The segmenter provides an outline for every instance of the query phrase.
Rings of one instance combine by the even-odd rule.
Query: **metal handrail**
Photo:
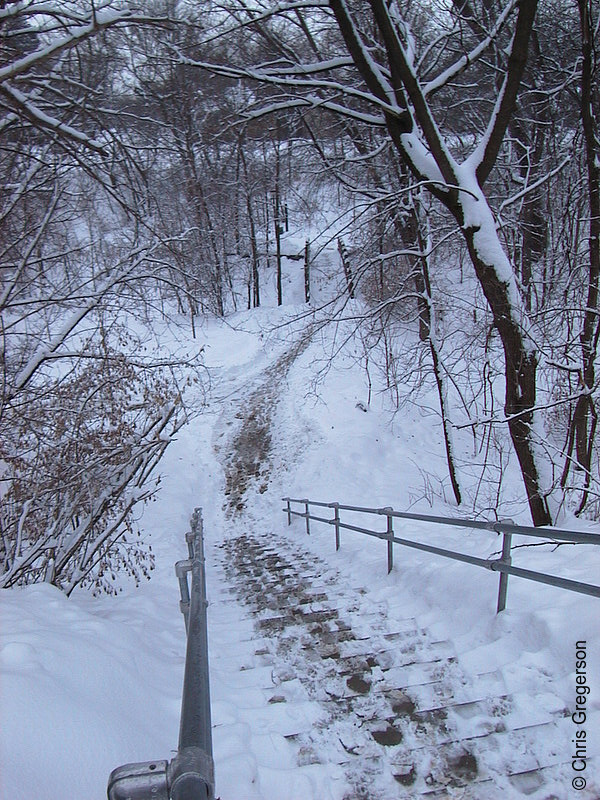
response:
[[[202,509],[196,508],[192,516],[190,533],[185,534],[190,558],[176,563],[175,568],[180,588],[180,608],[185,620],[187,643],[181,711],[178,752],[170,763],[165,760],[122,765],[111,772],[107,792],[109,800],[214,800],[215,785],[211,725],[208,654],[206,581],[203,536]],[[188,574],[191,574],[191,589],[188,583]]]
[[[558,542],[583,543],[600,545],[600,535],[554,528],[536,528],[514,524],[513,520],[485,521],[427,515],[396,511],[390,507],[378,508],[364,507],[294,498],[283,497],[287,505],[283,510],[288,515],[288,525],[291,525],[292,516],[304,518],[306,522],[306,533],[310,534],[310,520],[335,526],[336,550],[340,549],[340,529],[349,530],[384,540],[387,544],[388,575],[393,567],[393,545],[397,544],[488,569],[500,573],[497,612],[504,610],[506,606],[508,576],[512,575],[545,584],[600,598],[600,586],[572,580],[553,575],[512,566],[511,550],[512,546],[512,536],[517,534],[537,538],[549,538]],[[502,553],[500,558],[486,559],[404,538],[394,536],[393,523],[394,518],[448,525],[481,530],[494,531],[503,535]],[[386,531],[377,531],[342,522],[339,511],[346,511],[385,516],[387,521]],[[334,518],[328,518],[310,514],[310,506],[334,509]],[[292,503],[304,505],[304,511],[296,511],[291,508]]]

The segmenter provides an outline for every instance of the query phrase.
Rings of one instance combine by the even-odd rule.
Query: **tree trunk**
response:
[[[351,266],[348,252],[346,246],[340,236],[338,239],[338,250],[343,267],[346,281],[347,288],[350,299],[354,299],[355,295],[354,279]]]
[[[344,0],[330,0],[329,5],[335,17],[349,53],[373,97],[386,104],[390,102],[389,86],[393,88],[397,110],[394,114],[384,111],[386,126],[393,144],[419,181],[428,180],[428,190],[454,215],[464,236],[477,277],[489,304],[504,348],[506,385],[505,408],[512,440],[520,464],[532,518],[535,525],[547,525],[552,521],[537,464],[532,432],[533,416],[536,394],[537,357],[533,343],[522,326],[526,316],[512,268],[500,242],[490,207],[481,188],[494,167],[512,116],[526,63],[530,36],[537,8],[537,0],[521,0],[514,25],[514,32],[498,102],[476,162],[471,170],[460,169],[442,138],[430,106],[398,33],[398,29],[384,0],[369,0],[373,21],[386,48],[388,73],[384,78],[372,59]],[[441,176],[444,188],[436,176]]]
[[[305,246],[304,267],[305,303],[310,303],[310,241],[306,240]]]
[[[275,191],[273,201],[276,248],[276,267],[277,273],[276,277],[277,287],[277,298],[278,306],[282,306],[282,267],[281,244],[281,235],[283,232],[283,227],[281,219],[280,177],[280,134],[278,125],[277,130],[278,137],[275,146]]]
[[[582,359],[581,382],[582,395],[578,399],[572,421],[575,438],[575,449],[578,463],[585,472],[584,488],[577,514],[581,513],[586,505],[591,477],[591,465],[597,418],[592,393],[595,382],[595,365],[600,327],[598,320],[599,286],[600,280],[600,149],[597,130],[598,94],[594,77],[596,70],[594,43],[594,22],[592,18],[592,3],[588,0],[578,0],[582,40],[581,111],[587,167],[587,182],[589,209],[589,272],[585,313],[580,338]]]
[[[278,306],[282,306],[282,266],[281,243],[281,234],[283,230],[280,219],[280,203],[278,186],[276,185],[275,196],[273,200],[275,238],[276,244],[276,272],[277,294],[277,300]]]
[[[475,240],[477,230],[471,226],[463,230],[469,253],[478,278],[492,312],[494,323],[503,345],[505,365],[505,412],[513,445],[520,465],[532,518],[534,525],[552,525],[552,520],[547,499],[541,485],[541,478],[538,468],[532,430],[536,397],[537,355],[531,343],[525,337],[521,326],[515,318],[514,298],[510,296],[510,283],[501,280],[495,264],[487,263]]]
[[[248,217],[249,230],[250,234],[251,258],[250,272],[248,281],[248,308],[260,306],[259,265],[259,253],[257,240],[253,206],[252,203],[252,194],[245,155],[240,142],[240,157],[243,168],[246,198],[246,209]]]

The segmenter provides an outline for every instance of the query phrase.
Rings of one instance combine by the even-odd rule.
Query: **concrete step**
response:
[[[423,711],[460,703],[478,702],[487,698],[506,695],[507,691],[501,672],[497,670],[476,676],[470,684],[458,684],[446,675],[441,680],[437,680],[424,684],[417,684],[407,685],[403,678],[403,668],[392,668],[384,673],[386,682],[406,692],[414,702],[417,708]]]
[[[522,728],[497,731],[493,730],[468,737],[452,736],[442,733],[442,742],[438,737],[434,740],[427,736],[421,737],[421,744],[417,747],[411,746],[411,752],[415,759],[421,758],[423,754],[427,755],[434,748],[437,754],[453,753],[461,747],[475,756],[479,762],[483,774],[490,771],[508,774],[536,769],[541,765],[549,766],[564,761],[564,747],[560,746],[569,730],[568,724],[560,725],[556,721],[539,724],[533,724]]]
[[[541,796],[550,800],[567,800],[567,795],[564,794],[565,786],[570,785],[572,774],[570,762],[561,761],[555,764],[538,766],[532,769],[519,772],[509,772],[505,775],[506,781],[521,797],[525,798],[546,788]],[[464,789],[458,796],[463,800],[506,800],[509,789],[506,785],[498,786],[499,781],[497,777],[479,778],[469,783],[464,785]],[[448,786],[439,786],[420,792],[418,796],[434,799],[435,798],[449,798]],[[598,800],[600,795],[587,793],[586,800]],[[514,796],[511,791],[510,798]]]
[[[415,711],[411,716],[417,724],[421,724],[423,730],[435,730],[435,740],[441,743],[478,738],[495,732],[510,735],[511,730],[522,730],[555,724],[561,721],[549,716],[544,712],[532,709],[531,714],[496,713],[497,704],[495,699],[491,702],[470,702],[465,704],[451,705],[432,712]],[[508,703],[512,699],[508,696],[502,699]],[[464,715],[468,710],[468,716]]]
[[[238,709],[240,720],[263,734],[271,733],[283,736],[298,736],[303,733],[310,734],[317,723],[324,721],[325,713],[318,703],[309,701],[301,702],[286,702],[283,695],[273,693],[270,702],[259,708]]]
[[[415,748],[412,736],[405,745],[403,727],[383,720],[342,732],[340,736],[341,748],[332,748],[330,752],[334,753],[334,763],[342,765],[373,758],[383,751],[391,772],[398,766],[398,774],[408,775],[411,771],[415,779],[425,780],[431,769],[436,782],[444,782],[447,777],[452,786],[465,786],[475,781],[493,781],[499,775],[513,777],[512,784],[527,795],[525,789],[531,782],[531,776],[541,769],[562,771],[565,763],[564,753],[557,753],[555,745],[544,741],[545,736],[553,733],[550,726],[546,731],[542,725],[510,732],[511,749],[506,760],[507,746],[507,733],[491,733],[475,738],[442,743],[432,741]]]
[[[573,776],[571,761],[560,760],[550,765],[545,765],[525,771],[509,773],[509,781],[522,795],[527,796],[535,793],[544,786],[550,787],[553,782],[559,782],[560,787],[564,790],[564,786],[571,783]],[[600,795],[598,788],[594,791],[593,787],[588,787],[591,793],[587,793],[590,800],[599,800]]]
[[[355,587],[356,602],[348,601],[348,589],[339,591],[335,575],[327,569],[324,577],[315,558],[278,550],[266,539],[243,536],[228,545],[224,574],[241,585],[219,611],[221,639],[229,622],[240,620],[240,607],[244,609],[244,620],[255,627],[254,647],[240,657],[234,647],[222,650],[222,681],[242,680],[256,701],[262,694],[265,706],[243,710],[243,721],[270,735],[283,735],[294,751],[299,766],[319,764],[324,757],[345,771],[351,788],[344,799],[362,798],[459,797],[471,800],[505,800],[512,789],[525,798],[547,784],[550,792],[553,773],[565,769],[555,743],[570,740],[569,720],[561,718],[562,708],[558,698],[538,696],[535,702],[511,691],[500,670],[472,676],[462,670],[452,642],[438,641],[413,618],[389,621],[385,605],[368,601],[365,588]],[[386,781],[398,791],[385,794]],[[373,791],[364,788],[372,777]],[[239,661],[246,669],[233,669]]]
[[[247,669],[237,669],[230,672],[224,670],[218,674],[218,680],[222,683],[235,689],[243,689],[256,688],[260,689],[271,690],[284,680],[276,675],[276,671],[272,665],[263,665],[251,667]]]
[[[287,613],[276,616],[256,616],[256,625],[261,632],[273,634],[284,631],[289,628],[300,626],[306,626],[335,619],[338,613],[334,610],[328,609],[313,611],[308,610],[304,611],[296,609],[292,609]]]
[[[252,656],[271,657],[271,650],[272,642],[270,638],[253,635],[245,639],[236,639],[232,640],[221,636],[217,638],[215,636],[211,637],[209,642],[210,648],[209,654],[212,662],[218,663],[223,660],[252,657]]]
[[[459,703],[452,703],[441,709],[446,717],[450,718],[452,725],[464,735],[468,736],[474,725],[482,715],[502,720],[507,730],[522,728],[532,725],[556,721],[561,722],[568,717],[568,713],[559,699],[553,696],[538,696],[536,703],[532,703],[529,695],[521,693],[507,693],[507,694]],[[438,714],[440,709],[424,710],[419,710],[415,713],[425,720],[428,714]]]
[[[451,674],[460,676],[456,655],[451,655],[427,662],[405,664],[400,666],[394,663],[389,666],[384,662],[380,664],[387,680],[394,685],[401,685],[405,688],[416,686],[422,686],[438,682],[445,676]],[[395,657],[395,651],[384,651],[384,656]]]

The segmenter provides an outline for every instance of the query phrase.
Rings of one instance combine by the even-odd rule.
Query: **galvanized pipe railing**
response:
[[[512,575],[600,598],[600,586],[585,583],[518,567],[512,566],[512,536],[516,534],[536,538],[549,538],[557,542],[581,543],[600,545],[600,535],[554,528],[536,528],[515,524],[511,519],[493,522],[427,515],[396,511],[389,507],[382,508],[362,507],[285,497],[286,507],[282,510],[287,514],[289,526],[293,515],[305,519],[307,534],[310,534],[310,519],[330,525],[335,527],[336,551],[340,549],[340,530],[344,529],[360,533],[387,541],[388,575],[393,567],[393,545],[397,544],[488,569],[500,573],[497,607],[497,613],[506,608],[508,576]],[[502,554],[498,559],[486,559],[396,536],[393,527],[394,518],[497,532],[503,535]],[[342,522],[340,518],[340,510],[375,515],[385,515],[387,520],[386,531],[377,531]],[[310,513],[310,506],[334,509],[334,518],[318,516]],[[292,503],[303,505],[305,511],[297,511],[291,508]]]
[[[177,754],[170,763],[164,760],[124,765],[112,771],[108,784],[108,800],[214,800],[214,767],[213,763],[209,682],[206,584],[203,536],[202,509],[196,508],[192,516],[190,532],[186,534],[189,558],[175,565],[181,595],[180,606],[185,621],[187,640],[178,750]],[[188,582],[188,575],[191,575],[191,588]]]

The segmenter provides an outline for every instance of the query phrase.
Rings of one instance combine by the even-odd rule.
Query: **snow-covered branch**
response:
[[[61,29],[67,28],[67,34],[58,37],[54,40],[41,46],[34,51],[0,68],[0,83],[8,80],[12,80],[27,73],[66,51],[78,47],[82,42],[95,36],[102,31],[123,24],[165,24],[169,22],[168,18],[141,15],[129,10],[118,11],[110,8],[97,10],[94,13],[82,19],[76,20],[67,17],[61,25]],[[30,8],[28,13],[43,14],[49,12],[36,8],[34,12]],[[13,11],[15,15],[20,12],[19,4],[15,4]],[[71,23],[78,22],[74,28]]]
[[[438,75],[434,78],[427,81],[423,88],[423,94],[427,97],[440,89],[458,76],[478,60],[490,47],[495,42],[510,16],[517,5],[518,0],[513,0],[507,3],[505,8],[499,15],[492,30],[486,37],[467,53],[462,56],[453,64],[447,67]]]

